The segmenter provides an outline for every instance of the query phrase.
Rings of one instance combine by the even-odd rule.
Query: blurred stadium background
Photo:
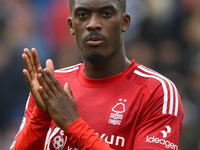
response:
[[[125,35],[125,39],[127,55],[130,59],[134,59],[138,62],[157,71],[166,76],[176,84],[181,96],[185,114],[179,148],[181,150],[200,150],[200,0],[127,0],[127,12],[132,15],[131,27]],[[24,113],[24,108],[29,91],[26,85],[22,71],[24,67],[23,61],[21,56],[25,47],[30,48],[35,47],[38,51],[43,68],[47,58],[53,59],[56,69],[75,64],[81,62],[81,58],[73,36],[70,35],[67,25],[67,18],[70,14],[67,0],[0,0],[0,98],[0,149],[5,150],[9,149],[14,137],[18,130]]]

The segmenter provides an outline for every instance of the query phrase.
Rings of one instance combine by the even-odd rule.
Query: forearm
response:
[[[27,126],[24,131],[19,138],[20,139],[15,139],[17,140],[15,146],[12,148],[10,149],[15,150],[19,150],[24,149],[22,150],[39,149],[43,149],[45,141],[47,131],[48,132],[51,122],[52,119],[47,111],[43,111],[39,109],[35,106],[33,113],[31,116],[29,123],[28,122]]]
[[[105,142],[101,137],[100,139],[99,135],[94,132],[92,128],[89,127],[86,122],[84,122],[80,117],[79,119],[72,123],[65,131],[65,133],[70,139],[78,148],[80,150],[84,150],[86,149],[91,150],[95,149],[96,150],[115,150],[111,148],[109,144],[105,143]]]

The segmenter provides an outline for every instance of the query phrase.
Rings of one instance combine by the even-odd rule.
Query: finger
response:
[[[31,78],[27,70],[25,69],[24,68],[23,73],[25,77],[26,82],[29,88],[30,90],[32,86],[31,82]]]
[[[55,90],[55,92],[54,92],[56,95],[59,94],[58,92],[62,93],[65,92],[59,83],[50,72],[46,69],[44,69],[44,71],[48,77],[51,81],[51,85],[50,83],[49,86],[52,86],[52,90]],[[55,86],[56,90],[54,88]]]
[[[33,79],[35,75],[34,70],[30,62],[30,60],[28,56],[26,56],[28,55],[24,53],[23,52],[22,57],[24,61],[25,67],[28,72],[30,75],[31,79]]]
[[[30,53],[29,49],[25,48],[24,51],[25,55],[26,53],[30,61],[31,66],[32,66],[34,72],[36,72],[36,70],[33,59],[31,52]]]
[[[72,92],[70,88],[68,83],[65,83],[64,88],[64,89],[70,98],[75,102],[75,100]]]
[[[42,99],[47,107],[48,109],[51,105],[51,99],[49,97],[46,93],[42,86],[40,86],[38,90],[40,94]]]
[[[48,86],[53,83],[49,83],[51,82],[47,75],[44,73],[43,74],[39,73],[38,75],[38,79],[40,83],[40,84],[45,92],[48,96],[50,99],[54,99],[55,98],[55,94],[52,92],[55,92],[56,88],[54,87],[53,89],[52,86]]]
[[[54,76],[54,65],[52,60],[50,59],[49,58],[46,62],[46,67],[50,73]]]
[[[41,68],[40,60],[39,62],[39,57],[36,49],[34,48],[32,48],[32,53],[34,65],[36,69],[37,70],[40,66]]]

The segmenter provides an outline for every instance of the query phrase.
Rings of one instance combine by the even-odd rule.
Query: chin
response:
[[[86,61],[93,65],[95,65],[99,64],[104,61],[105,57],[104,55],[97,53],[90,53],[86,55],[85,58]]]

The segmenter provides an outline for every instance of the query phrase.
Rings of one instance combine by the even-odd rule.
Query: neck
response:
[[[96,79],[109,77],[117,74],[121,72],[127,68],[130,64],[131,63],[127,58],[124,51],[120,51],[122,52],[117,52],[113,54],[109,57],[107,58],[102,62],[96,65],[93,65],[85,61],[84,60],[85,70],[85,75],[89,78],[91,78]]]

